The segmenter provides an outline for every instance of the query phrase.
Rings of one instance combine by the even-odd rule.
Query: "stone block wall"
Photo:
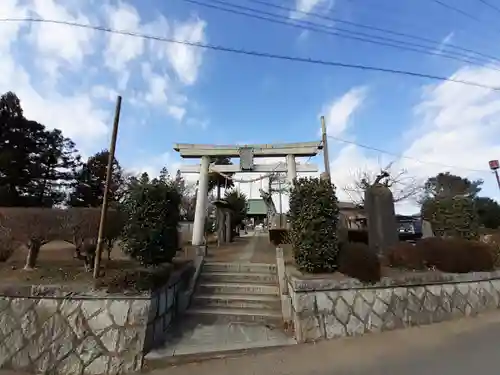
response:
[[[425,283],[415,283],[415,280],[399,281],[399,286],[395,281],[387,280],[372,286],[363,285],[355,280],[343,283],[322,279],[304,280],[293,276],[288,278],[293,321],[297,340],[303,342],[369,333],[427,324],[478,314],[483,311],[500,308],[500,272],[460,275],[444,275],[442,280]]]
[[[75,292],[63,287],[4,287],[0,292],[0,369],[10,369],[33,373],[66,375],[95,374],[123,374],[141,370],[144,355],[153,347],[162,343],[165,338],[165,333],[178,311],[178,298],[186,286],[185,276],[189,270],[185,269],[174,275],[166,286],[152,294],[126,295],[109,295],[102,292]]]
[[[183,274],[178,274],[173,277],[168,284],[150,296],[149,316],[144,344],[144,353],[146,354],[151,350],[164,344],[166,338],[166,334],[173,320],[180,314],[182,314],[186,307],[182,301],[183,295],[187,290],[189,286],[189,278],[190,274],[186,272]]]

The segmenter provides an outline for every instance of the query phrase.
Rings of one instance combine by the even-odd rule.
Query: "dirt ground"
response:
[[[74,259],[74,245],[63,241],[53,241],[43,246],[40,250],[35,270],[23,270],[26,260],[27,250],[24,246],[17,249],[7,262],[0,264],[0,283],[22,285],[38,284],[47,285],[52,284],[77,285],[86,285],[93,286],[95,282],[92,272],[86,271],[82,260]],[[117,244],[111,251],[111,261],[107,261],[107,251],[103,252],[101,265],[102,269],[102,276],[99,282],[104,285],[120,278],[144,270],[138,263],[129,259]],[[187,259],[182,255],[174,261],[173,269],[183,265]]]

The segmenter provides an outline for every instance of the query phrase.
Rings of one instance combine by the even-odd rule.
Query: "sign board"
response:
[[[489,166],[491,170],[496,170],[500,168],[500,165],[499,160],[493,160],[489,161]]]
[[[243,147],[239,149],[240,159],[240,169],[243,171],[252,171],[254,167],[254,152],[253,148],[249,147]]]

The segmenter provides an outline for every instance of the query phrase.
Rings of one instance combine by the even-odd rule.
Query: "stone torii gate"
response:
[[[181,173],[200,173],[199,179],[192,240],[192,244],[196,246],[203,246],[205,213],[207,205],[208,191],[208,180],[209,172],[234,173],[244,172],[263,173],[270,173],[287,172],[287,181],[292,182],[298,172],[318,172],[318,167],[313,164],[297,164],[294,157],[315,157],[323,145],[318,141],[310,142],[279,144],[227,145],[177,144],[174,145],[174,150],[178,152],[183,159],[201,159],[201,163],[197,165],[185,165],[180,168]],[[240,158],[240,165],[210,165],[210,160],[214,157]],[[286,157],[286,163],[266,164],[254,164],[254,157]]]

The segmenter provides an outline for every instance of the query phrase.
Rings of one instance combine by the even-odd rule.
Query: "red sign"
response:
[[[500,168],[500,165],[498,160],[493,160],[489,161],[489,166],[491,170],[495,170]]]

